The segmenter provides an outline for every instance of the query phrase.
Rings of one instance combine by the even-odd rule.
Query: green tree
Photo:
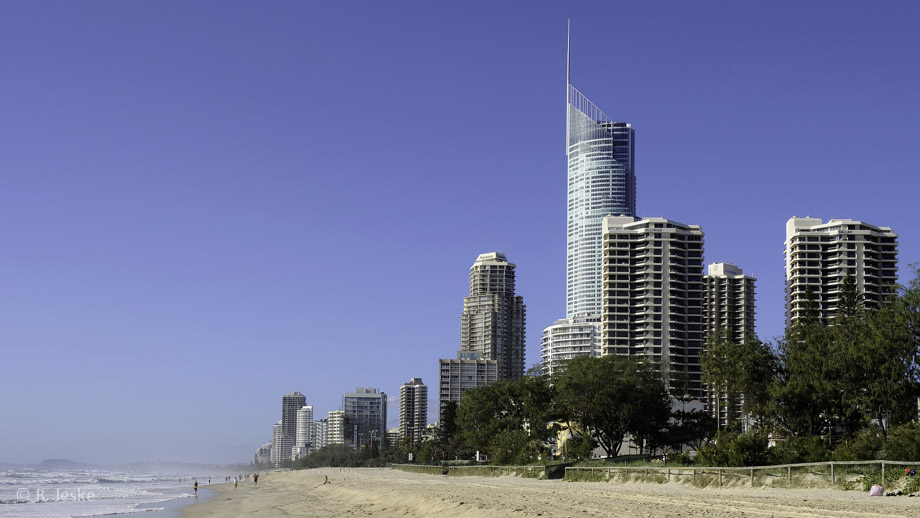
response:
[[[557,404],[570,430],[576,424],[590,434],[608,456],[616,456],[628,433],[639,440],[648,439],[667,427],[670,410],[670,401],[660,375],[647,364],[641,364],[632,358],[615,355],[610,355],[599,358],[576,357],[568,361],[563,371],[554,378]]]

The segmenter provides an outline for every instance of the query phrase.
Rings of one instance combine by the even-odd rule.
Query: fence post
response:
[[[789,466],[787,468],[787,478],[790,483],[791,483],[792,475],[791,471],[793,467]]]
[[[883,460],[881,463],[881,484],[883,487],[886,486],[885,479],[885,463]]]
[[[718,484],[720,488],[722,485],[722,468],[718,469]]]
[[[835,484],[835,467],[833,462],[831,462],[830,465],[831,470],[831,474],[832,484]]]
[[[671,474],[670,468],[668,468],[667,471],[667,482],[670,482]]]
[[[645,468],[645,478],[644,478],[647,483],[648,480],[648,468]]]
[[[607,472],[607,479],[610,480],[611,476],[611,469],[612,468],[608,467]]]
[[[754,470],[752,467],[750,471],[750,476],[751,486],[753,489],[754,485]]]

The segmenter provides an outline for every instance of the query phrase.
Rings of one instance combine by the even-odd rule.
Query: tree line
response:
[[[716,401],[742,408],[740,415],[728,411],[728,424],[722,426],[709,414],[689,404],[688,390],[678,382],[666,389],[657,365],[626,356],[574,357],[553,377],[543,376],[534,367],[520,380],[500,382],[465,392],[461,405],[446,403],[436,436],[428,440],[401,443],[383,451],[348,452],[346,448],[326,448],[307,457],[301,465],[379,465],[385,462],[405,462],[410,452],[415,462],[430,463],[472,458],[476,451],[487,454],[493,464],[524,464],[549,460],[557,438],[564,437],[564,446],[556,454],[571,460],[588,459],[598,447],[608,457],[616,456],[629,439],[635,454],[667,454],[680,462],[731,466],[884,458],[920,462],[920,426],[917,422],[920,391],[920,278],[914,265],[914,278],[876,309],[868,310],[852,276],[844,279],[834,317],[827,319],[822,316],[813,296],[809,295],[800,319],[781,337],[769,342],[752,337],[734,344],[725,333],[710,337],[701,360],[704,381]],[[695,459],[683,452],[697,451]]]

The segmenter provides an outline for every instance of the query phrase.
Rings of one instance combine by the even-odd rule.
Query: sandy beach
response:
[[[183,509],[183,516],[191,518],[208,517],[344,516],[473,517],[514,516],[574,517],[579,516],[657,517],[665,516],[704,517],[902,517],[920,514],[920,498],[898,497],[870,497],[864,492],[823,489],[775,489],[761,488],[701,489],[676,483],[664,484],[550,481],[512,477],[449,477],[408,473],[396,470],[372,469],[327,468],[301,471],[267,473],[261,476],[258,486],[247,480],[236,490],[231,484],[212,486],[219,494],[209,501]],[[331,484],[322,484],[327,475]]]

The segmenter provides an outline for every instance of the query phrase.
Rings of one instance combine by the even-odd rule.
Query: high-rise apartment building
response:
[[[346,438],[350,438],[349,443],[356,448],[369,446],[376,440],[379,447],[383,448],[386,438],[386,423],[387,395],[374,388],[359,388],[353,393],[346,393],[343,398],[343,408],[346,422],[345,433]]]
[[[456,359],[439,359],[439,421],[443,413],[444,408],[449,401],[461,402],[464,392],[471,389],[486,386],[499,381],[498,363],[494,360],[486,360],[479,357],[478,353],[459,351]]]
[[[290,461],[293,447],[294,436],[286,435],[281,420],[273,426],[273,430],[270,456],[271,462],[275,468],[281,467],[286,463]]]
[[[703,232],[699,226],[684,224],[661,218],[608,217],[603,220],[603,275],[602,344],[603,354],[627,355],[653,361],[660,369],[666,386],[682,386],[686,383],[691,395],[701,399],[704,395],[699,357],[703,347],[703,292]]]
[[[600,315],[602,308],[602,220],[606,215],[636,216],[635,133],[630,124],[612,120],[570,83],[569,61],[567,57],[566,86],[566,152],[568,164],[567,203],[567,242],[566,315],[569,319],[579,315]]]
[[[721,331],[726,332],[733,343],[739,344],[744,342],[747,337],[755,335],[755,277],[744,274],[741,268],[731,263],[713,263],[707,266],[707,273],[704,278],[706,292],[705,303],[705,320],[706,340]]]
[[[328,426],[328,418],[323,418],[317,421],[314,421],[313,426],[313,451],[324,448],[327,444]]]
[[[801,317],[810,294],[814,299],[820,318],[826,322],[833,320],[836,314],[840,290],[847,276],[853,276],[858,290],[864,295],[865,308],[877,308],[893,292],[897,279],[897,236],[890,227],[878,227],[859,221],[848,219],[832,219],[825,224],[818,218],[804,217],[793,217],[787,221],[785,248],[786,280],[786,325],[792,327]]]
[[[282,397],[282,412],[280,424],[280,438],[276,445],[273,432],[273,447],[272,456],[287,460],[293,458],[293,450],[296,438],[297,424],[297,412],[306,405],[306,400],[304,395],[298,392],[292,392]],[[285,452],[280,448],[287,448]]]
[[[729,263],[711,263],[707,269],[707,273],[704,277],[705,291],[704,307],[705,327],[704,341],[707,345],[719,333],[725,333],[728,340],[733,344],[742,344],[748,339],[755,336],[755,277],[744,274],[741,268]],[[717,386],[709,386],[707,392],[707,407],[713,417],[717,418],[722,426],[727,426],[731,422],[742,418],[743,397],[731,401],[726,393]]]
[[[345,434],[346,418],[344,410],[336,410],[334,411],[329,411],[326,420],[326,440],[325,445],[338,445],[345,444]]]
[[[525,357],[525,307],[522,297],[515,295],[515,264],[509,263],[503,252],[480,254],[470,269],[470,295],[465,297],[461,319],[461,351],[477,353],[482,359],[498,361],[499,379],[518,379],[523,376]]]
[[[544,375],[551,376],[558,371],[564,362],[578,356],[592,356],[597,357],[601,355],[601,316],[578,316],[573,318],[557,320],[554,324],[544,329],[541,344],[541,368]]]
[[[422,433],[427,425],[428,405],[428,387],[423,383],[421,378],[412,378],[409,382],[402,385],[400,389],[399,439],[416,441],[420,440]]]
[[[296,433],[292,458],[295,460],[308,454],[313,449],[313,430],[314,426],[313,417],[313,410],[312,406],[304,406],[297,411],[296,424]]]
[[[482,387],[500,380],[519,379],[523,376],[525,357],[525,322],[526,310],[522,297],[515,295],[515,265],[508,262],[503,252],[480,254],[470,269],[470,295],[465,297],[461,321],[460,349],[456,359],[439,359],[439,416],[448,401],[460,402],[464,391],[474,388]]]

